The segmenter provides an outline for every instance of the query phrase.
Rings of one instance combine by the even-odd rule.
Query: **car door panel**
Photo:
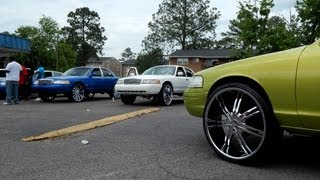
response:
[[[103,79],[102,90],[103,88],[104,92],[108,92],[113,91],[114,86],[116,83],[117,79],[110,70],[102,68],[104,69],[102,69],[103,75]]]
[[[297,75],[296,94],[297,102],[298,116],[302,122],[304,127],[313,129],[314,128],[320,128],[320,95],[319,97],[320,89],[320,70],[319,72],[320,64],[320,50],[319,41],[314,43],[306,48],[301,55],[300,58],[297,70]]]
[[[94,68],[92,71],[91,79],[90,86],[91,84],[90,90],[91,88],[91,92],[95,93],[102,92],[103,90],[103,79],[101,70],[98,68]]]
[[[175,75],[174,82],[175,80],[174,84],[175,88],[174,86],[174,92],[177,93],[183,93],[184,89],[188,86],[188,78],[186,77],[186,73],[184,69],[182,67],[178,67]],[[183,74],[181,75],[179,75],[179,72]]]

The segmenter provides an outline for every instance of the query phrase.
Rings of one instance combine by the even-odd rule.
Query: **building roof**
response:
[[[184,58],[190,57],[207,58],[231,58],[232,56],[232,50],[230,49],[200,49],[198,50],[178,50],[168,56],[169,58],[180,57],[186,57]]]
[[[29,52],[31,51],[30,44],[29,40],[13,35],[8,34],[0,33],[0,55],[3,54],[5,55],[9,53],[20,52]]]
[[[121,64],[126,65],[135,65],[136,61],[135,59],[130,59],[125,61]]]
[[[114,57],[100,57],[97,59],[94,57],[90,57],[88,60],[89,63],[100,62],[113,60],[120,61]]]
[[[115,60],[120,61],[114,57],[100,57],[99,60],[102,61],[111,60]]]

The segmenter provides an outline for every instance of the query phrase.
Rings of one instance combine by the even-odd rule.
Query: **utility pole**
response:
[[[58,71],[59,65],[59,47],[58,46],[59,42],[59,38],[57,35],[56,39],[57,37],[56,48],[56,71]]]

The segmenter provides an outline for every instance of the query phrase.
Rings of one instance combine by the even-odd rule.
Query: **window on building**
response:
[[[187,65],[188,63],[188,58],[178,58],[177,60],[177,64],[180,65]]]
[[[218,59],[207,59],[206,62],[206,66],[209,67],[214,66],[218,61]]]
[[[192,62],[194,63],[198,63],[199,62],[199,58],[192,58]]]

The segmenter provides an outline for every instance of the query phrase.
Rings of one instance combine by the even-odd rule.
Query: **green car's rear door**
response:
[[[301,55],[300,58],[297,70],[297,75],[296,94],[297,102],[298,116],[302,122],[305,128],[316,129],[320,129],[320,42],[319,40],[314,43],[306,48]]]

